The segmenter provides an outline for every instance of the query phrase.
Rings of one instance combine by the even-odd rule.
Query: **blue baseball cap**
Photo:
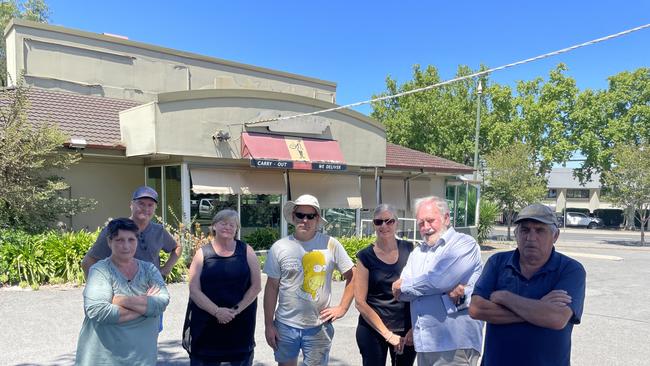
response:
[[[149,198],[153,200],[157,203],[158,203],[158,193],[152,188],[148,186],[141,186],[136,189],[133,194],[132,199],[132,200],[136,200],[142,198]]]

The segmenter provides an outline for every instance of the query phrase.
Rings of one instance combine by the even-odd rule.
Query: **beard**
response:
[[[446,232],[449,228],[443,228],[443,229],[436,231],[431,230],[424,234],[423,238],[426,244],[430,246],[434,246],[438,241]]]

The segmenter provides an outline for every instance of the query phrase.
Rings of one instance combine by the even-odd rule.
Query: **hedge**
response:
[[[99,234],[99,230],[92,232],[85,231],[69,232],[50,231],[39,234],[29,234],[23,231],[6,229],[0,229],[0,285],[13,285],[30,286],[37,289],[39,285],[71,283],[79,285],[84,283],[85,279],[81,266],[82,259]],[[168,283],[183,280],[187,269],[185,262],[181,257],[167,279]],[[161,261],[167,260],[168,255],[163,253]]]

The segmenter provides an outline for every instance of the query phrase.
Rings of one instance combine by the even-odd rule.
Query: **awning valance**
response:
[[[327,174],[308,173],[293,172],[289,174],[292,200],[303,194],[311,194],[318,198],[321,208],[347,208],[354,209],[362,207],[361,197],[359,183],[359,177],[355,175]]]
[[[284,178],[281,172],[275,171],[258,171],[254,172],[235,170],[222,170],[214,168],[202,168],[190,168],[192,183],[192,191],[197,194],[281,194],[285,193],[285,187]]]
[[[259,168],[276,168],[310,170],[324,170],[337,171],[346,170],[346,165],[338,141],[315,139],[242,132],[242,157],[247,157],[251,159],[251,166]]]

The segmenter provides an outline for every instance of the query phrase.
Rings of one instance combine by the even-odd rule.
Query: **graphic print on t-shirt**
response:
[[[304,276],[302,290],[311,297],[311,300],[316,301],[318,297],[318,291],[324,286],[326,278],[326,259],[324,253],[320,251],[312,251],[306,253],[302,258],[303,272]]]

